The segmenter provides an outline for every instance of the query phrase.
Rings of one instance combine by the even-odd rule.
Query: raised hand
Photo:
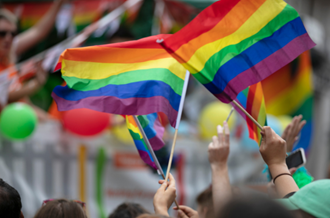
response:
[[[295,116],[289,125],[287,126],[282,134],[282,138],[286,141],[287,147],[287,152],[291,152],[293,148],[294,144],[298,139],[298,136],[301,130],[304,126],[306,123],[306,121],[301,119],[303,118],[302,115],[298,115],[300,116]]]
[[[153,202],[155,213],[161,215],[168,216],[168,211],[171,206],[175,200],[176,196],[176,192],[175,181],[174,177],[170,174],[169,177],[169,182],[165,182],[164,180],[160,180],[159,183],[162,184],[161,186],[155,194]]]
[[[210,164],[212,169],[215,169],[222,168],[226,167],[230,149],[229,150],[230,140],[230,135],[228,125],[225,121],[224,124],[224,128],[223,128],[219,125],[217,128],[218,132],[218,136],[213,136],[212,141],[209,145],[208,149],[209,159]],[[226,133],[224,135],[223,131],[224,132]]]
[[[263,129],[261,133],[263,137],[262,138],[261,146],[260,146],[259,150],[265,162],[268,166],[270,166],[274,164],[285,164],[286,152],[286,143],[284,139],[283,139],[274,132],[270,127],[266,126]]]

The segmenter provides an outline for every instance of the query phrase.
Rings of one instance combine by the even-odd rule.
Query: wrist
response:
[[[162,208],[156,208],[155,206],[155,213],[159,215],[168,216],[169,216],[168,211],[166,209]]]
[[[224,173],[228,172],[228,168],[227,164],[211,164],[211,169],[213,173]]]
[[[270,171],[273,178],[282,173],[290,173],[290,172],[286,164],[287,163],[284,163],[280,164],[272,164],[268,166]]]

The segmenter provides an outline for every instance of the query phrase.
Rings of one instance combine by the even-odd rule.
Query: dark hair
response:
[[[196,201],[199,205],[206,206],[212,206],[213,204],[212,194],[212,190],[211,187],[209,187],[206,189],[197,196]]]
[[[87,217],[82,207],[77,202],[71,201],[64,199],[58,199],[47,202],[46,205],[42,206],[34,217],[35,218],[83,218],[87,218]]]
[[[151,214],[146,209],[139,204],[133,203],[123,203],[117,207],[109,216],[109,218],[135,218],[143,214]]]
[[[19,218],[20,216],[22,206],[21,199],[21,198],[17,190],[1,179],[0,180],[0,211],[1,217],[12,218]]]
[[[248,196],[243,196],[241,195],[234,198],[225,204],[220,211],[218,218],[242,218],[240,217],[249,218],[265,218],[263,217],[272,218],[279,218],[277,217],[286,218],[292,218],[294,217],[290,212],[280,205],[273,201],[265,197],[252,195]]]
[[[165,215],[151,214],[144,214],[137,217],[138,218],[169,218],[171,217],[163,216]]]
[[[212,193],[212,189],[213,188],[209,187],[206,189],[197,196],[196,201],[198,205],[207,209],[206,217],[214,217],[213,197]]]

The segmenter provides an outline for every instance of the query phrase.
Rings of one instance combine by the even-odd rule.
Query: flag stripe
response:
[[[182,45],[177,43],[179,41],[183,41],[187,43],[193,40],[203,34],[208,32],[214,28],[218,23],[222,21],[233,8],[237,5],[243,2],[239,0],[224,0],[214,3],[219,6],[212,8],[212,12],[205,10],[198,14],[196,18],[191,22],[192,25],[197,26],[205,26],[205,28],[197,29],[192,33],[191,30],[187,25],[179,31],[183,34],[180,34],[175,40],[170,38],[166,40],[166,44],[171,47],[173,51],[177,51],[178,49],[183,47],[185,44]],[[261,0],[264,1],[266,0]]]
[[[61,86],[55,87],[54,92],[60,97],[70,101],[78,101],[90,97],[112,97],[120,99],[139,98],[162,97],[168,99],[170,104],[172,108],[178,108],[181,100],[180,95],[176,94],[172,89],[170,89],[166,83],[159,81],[150,80],[150,81],[137,82],[123,85],[108,85],[99,89],[95,90],[87,91],[79,91],[71,89],[67,86],[63,87]],[[125,91],[129,89],[131,91]]]
[[[278,115],[289,114],[293,111],[302,106],[305,101],[312,96],[312,91],[313,89],[311,81],[312,81],[311,72],[312,71],[311,66],[305,66],[308,65],[308,61],[304,60],[301,55],[300,57],[301,61],[300,65],[303,65],[299,71],[299,74],[294,78],[292,78],[291,65],[286,66],[276,73],[276,75],[269,79],[263,81],[263,88],[265,93],[267,93],[267,98],[265,99],[267,107],[271,114]],[[284,108],[283,105],[287,105]]]
[[[144,162],[152,167],[157,170],[157,167],[150,157],[150,154],[149,153],[144,151],[138,150],[138,152],[142,160],[144,160]]]
[[[276,27],[276,29],[271,28],[267,24],[270,22],[282,12],[286,5],[287,4],[282,4],[274,6],[272,1],[268,0],[260,8],[248,1],[241,1],[242,5],[238,4],[236,8],[234,8],[226,18],[220,22],[210,31],[191,41],[175,52],[182,60],[181,62],[195,67],[193,69],[189,69],[193,74],[202,70],[205,64],[213,55],[229,45],[235,45],[248,38],[252,37],[250,43],[260,41],[258,40],[271,35],[273,32],[281,27],[280,24],[284,24],[293,19],[299,16],[297,13],[291,14],[284,19],[281,15],[281,20],[277,19],[271,25]],[[257,35],[255,40],[252,36],[260,32],[265,27],[269,27],[261,32],[265,32],[263,38]],[[258,22],[258,25],[254,25],[261,15],[263,20]],[[195,45],[192,48],[191,44]],[[201,54],[205,54],[202,57]]]
[[[136,63],[148,61],[152,60],[156,60],[170,57],[166,51],[158,49],[136,48],[117,48],[101,46],[90,46],[92,47],[87,47],[76,49],[68,49],[68,51],[65,55],[65,60],[78,61],[84,62],[107,63]],[[89,55],[95,53],[98,55]]]
[[[114,76],[130,71],[144,70],[164,68],[170,71],[171,73],[184,80],[185,76],[182,72],[183,67],[177,64],[176,60],[170,57],[165,58],[157,60],[152,60],[144,62],[136,63],[125,64],[107,63],[83,62],[78,61],[62,60],[62,75],[69,77],[77,77],[77,71],[80,72],[86,71],[89,72],[93,72],[97,71],[97,73],[91,74],[92,73],[83,74],[83,73],[79,75],[79,78],[86,79],[102,79]]]
[[[167,98],[160,96],[151,97],[145,98],[133,98],[121,99],[111,96],[102,96],[88,97],[77,101],[73,101],[67,100],[58,96],[55,91],[52,94],[52,96],[57,103],[59,111],[63,111],[75,109],[80,108],[87,108],[98,111],[116,114],[136,115],[137,113],[144,114],[150,114],[155,112],[153,111],[157,111],[165,113],[168,117],[172,126],[175,126],[176,122],[176,118],[178,113],[175,109],[172,108]],[[155,104],[155,102],[159,102],[159,104]]]
[[[258,83],[251,86],[245,89],[241,92],[239,94],[236,99],[237,102],[246,109],[246,110],[259,124],[263,126],[266,125],[266,110],[264,100],[263,92],[261,82],[258,82]],[[249,137],[254,140],[260,145],[261,141],[261,137],[260,130],[249,117],[248,117],[239,109],[232,103],[231,103],[235,109],[239,112],[246,121],[249,133]]]
[[[292,21],[284,26],[270,37],[265,38],[239,54],[235,57],[219,68],[214,78],[207,83],[213,82],[215,86],[219,88],[224,89],[227,83],[221,82],[224,80],[227,82],[231,80],[240,74],[240,73],[250,69],[260,62],[285,46],[289,43],[296,38],[297,29],[299,29],[299,34],[302,35],[306,33],[299,17],[297,20]],[[277,43],[271,43],[278,37]],[[227,71],[230,71],[230,74],[223,74]],[[292,27],[296,27],[296,31],[293,31]],[[218,94],[215,89],[212,93]],[[204,83],[206,87],[209,85]]]
[[[280,69],[282,66],[287,64],[294,60],[298,55],[307,50],[315,45],[310,39],[307,33],[303,35],[294,39],[288,44],[263,60],[249,69],[241,73],[230,81],[228,83],[226,87],[222,93],[214,95],[221,101],[228,103],[237,95],[235,94],[242,90],[242,87],[246,87],[252,84],[254,84],[266,78],[266,77]],[[255,72],[260,72],[263,73],[255,76]]]
[[[203,64],[203,68],[198,69],[200,72],[194,74],[195,77],[204,84],[205,84],[213,80],[214,76],[217,71],[215,71],[208,76],[208,78],[204,78],[205,72],[209,71],[211,67],[217,66],[218,68],[222,67],[236,57],[246,50],[258,49],[265,47],[267,45],[260,46],[261,43],[270,42],[268,41],[262,41],[262,39],[267,38],[271,40],[279,35],[278,31],[284,31],[285,29],[280,30],[287,22],[282,19],[282,14],[279,14],[275,19],[270,22],[256,34],[237,43],[241,37],[238,37],[245,33],[241,33],[233,38],[236,39],[235,44],[231,44],[225,47],[218,52],[217,52],[212,56],[205,62],[200,62]],[[297,14],[293,14],[292,18],[287,16],[287,19],[292,21],[297,18]],[[300,34],[306,33],[303,26]],[[285,41],[283,40],[282,44],[287,44],[288,40]],[[296,32],[292,31],[290,33],[296,36]],[[214,49],[215,45],[210,48]],[[274,30],[274,32],[270,32],[270,30]],[[209,55],[212,51],[208,51]],[[221,41],[222,45],[225,42]],[[286,27],[287,29],[291,27]],[[282,12],[281,13],[286,14]]]
[[[183,87],[184,81],[173,74],[167,69],[163,68],[154,68],[156,69],[141,70],[133,71],[129,71],[121,74],[117,76],[109,77],[102,79],[84,79],[73,77],[63,77],[67,83],[70,88],[80,91],[88,91],[100,89],[108,85],[124,85],[133,83],[137,82],[152,81],[152,80],[167,83],[176,94],[181,95]]]

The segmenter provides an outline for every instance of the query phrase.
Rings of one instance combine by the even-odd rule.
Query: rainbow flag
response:
[[[213,94],[221,101],[228,103],[235,99],[239,92],[252,85],[262,80],[292,61],[303,52],[310,49],[315,46],[307,33],[299,16],[296,10],[282,0],[222,0],[214,3],[200,13],[197,17],[181,30],[170,37],[163,40],[162,44],[164,48],[188,70],[200,82]]]
[[[240,92],[235,100],[257,121],[261,126],[265,126],[267,122],[267,119],[265,103],[262,86],[261,82],[257,82],[259,83],[252,85],[241,92]],[[254,140],[260,145],[261,141],[261,137],[260,130],[243,112],[232,103],[231,103],[233,106],[237,111],[246,121],[248,128],[249,133],[249,137]]]
[[[266,79],[262,81],[262,84],[265,97],[265,101],[268,113],[276,116],[285,115],[293,116],[302,114],[307,123],[302,130],[299,142],[298,141],[297,147],[303,147],[307,153],[309,150],[312,138],[313,128],[312,115],[313,117],[313,97],[312,68],[311,60],[309,51],[306,51],[291,63],[287,65]]]
[[[170,35],[157,35],[134,41],[90,47],[69,49],[65,50],[62,54],[56,69],[61,69],[62,76],[67,83],[66,87],[58,86],[53,90],[52,96],[57,103],[59,111],[63,111],[78,108],[87,108],[98,111],[116,114],[135,115],[143,115],[158,112],[162,112],[166,114],[172,126],[175,126],[182,93],[186,70],[159,45],[156,41],[159,37],[166,38]]]
[[[150,143],[154,150],[158,150],[164,146],[164,142],[163,142],[162,138],[164,131],[164,126],[163,128],[158,119],[157,113],[141,116],[137,116],[147,136]],[[143,139],[143,137],[133,117],[134,116],[126,116],[126,121],[128,129],[133,139],[138,151],[141,158],[144,162],[152,167],[157,170],[154,160],[151,155],[150,151],[147,146]]]

